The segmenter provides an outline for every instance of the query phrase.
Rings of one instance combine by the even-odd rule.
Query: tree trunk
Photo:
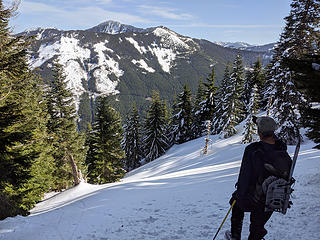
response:
[[[72,168],[72,172],[74,180],[74,184],[77,185],[80,183],[80,179],[78,175],[78,173],[77,166],[75,162],[72,154],[68,154],[70,164]]]

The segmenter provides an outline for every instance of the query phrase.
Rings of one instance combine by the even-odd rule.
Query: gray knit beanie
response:
[[[273,133],[278,128],[276,123],[273,118],[266,116],[261,116],[263,117],[258,117],[253,121],[257,124],[258,128],[258,131],[263,134],[266,133]]]

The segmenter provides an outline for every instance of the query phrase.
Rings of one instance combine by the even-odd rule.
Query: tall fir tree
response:
[[[116,110],[111,107],[107,97],[102,95],[97,101],[97,110],[95,119],[93,129],[89,135],[88,143],[89,147],[86,159],[86,164],[88,167],[88,177],[90,183],[98,183],[100,184],[114,182],[119,180],[124,176],[125,172],[124,167],[125,152],[123,150],[121,144],[123,140],[123,132],[120,115]]]
[[[244,90],[243,95],[245,104],[247,107],[250,101],[252,89],[253,85],[252,86],[253,69],[254,68],[252,68],[247,71],[246,70],[246,74],[244,84]]]
[[[300,91],[307,95],[311,101],[311,105],[302,112],[303,116],[303,126],[308,129],[306,135],[316,143],[316,148],[320,149],[320,108],[317,107],[320,101],[320,80],[320,53],[316,53],[312,55],[303,55],[298,59],[286,58],[283,63],[296,73],[293,80]]]
[[[205,121],[209,120],[212,121],[214,113],[216,106],[215,99],[216,101],[216,94],[217,88],[215,84],[215,73],[214,66],[211,71],[211,72],[207,78],[207,82],[203,85],[205,85],[205,97],[206,95],[205,101],[201,104],[202,106],[202,119]]]
[[[256,83],[257,88],[258,104],[259,109],[264,109],[266,106],[267,102],[263,100],[263,95],[266,78],[266,75],[264,70],[262,66],[261,60],[259,57],[256,62],[253,65],[251,69],[247,73],[245,80],[244,89],[245,105],[247,106],[249,105],[252,93],[253,87]],[[249,113],[251,112],[246,111]]]
[[[246,116],[246,108],[244,94],[244,84],[245,80],[244,69],[242,59],[242,57],[240,53],[238,53],[235,59],[233,64],[233,68],[230,76],[231,82],[234,82],[235,86],[235,96],[233,96],[239,100],[235,99],[234,103],[235,113],[235,119],[237,123],[240,123]]]
[[[237,132],[235,126],[243,120],[244,116],[244,110],[245,108],[243,95],[244,73],[241,56],[242,55],[238,54],[235,59],[233,64],[233,68],[230,77],[229,84],[226,88],[224,97],[222,100],[224,105],[221,126],[222,130],[222,134],[225,138],[229,137],[233,135]]]
[[[44,193],[50,189],[51,185],[52,170],[53,170],[50,144],[48,142],[48,136],[46,128],[47,114],[42,95],[42,80],[33,74],[28,68],[26,53],[31,40],[21,36],[14,36],[10,31],[8,24],[9,20],[13,13],[13,9],[6,9],[0,0],[0,219],[19,214],[25,215],[34,206],[36,202],[40,201]]]
[[[221,83],[218,89],[217,94],[216,103],[216,107],[213,121],[212,126],[213,131],[212,129],[213,134],[220,134],[223,128],[224,121],[224,117],[226,117],[225,112],[228,107],[227,104],[228,104],[225,100],[226,93],[228,88],[230,84],[230,66],[226,65],[223,78]]]
[[[256,140],[254,136],[255,136],[257,130],[256,125],[253,121],[253,116],[254,116],[258,113],[259,103],[259,97],[257,84],[254,84],[252,88],[251,95],[249,102],[248,109],[248,115],[246,121],[245,127],[243,135],[242,143],[250,143]]]
[[[166,124],[165,117],[164,105],[161,101],[160,96],[158,92],[154,91],[153,93],[152,100],[151,104],[148,110],[144,128],[144,138],[143,142],[145,147],[146,162],[149,162],[159,157],[165,153],[168,148],[169,142],[168,138],[165,133]]]
[[[168,141],[168,145],[166,150],[167,150],[172,147],[175,143],[175,133],[173,129],[174,129],[173,122],[172,123],[173,118],[172,113],[172,107],[171,109],[169,105],[168,107],[168,102],[165,100],[163,103],[165,123],[165,136],[167,137]]]
[[[196,95],[195,100],[193,104],[193,121],[192,126],[193,138],[197,138],[203,136],[205,132],[206,128],[205,124],[205,120],[203,118],[204,115],[202,110],[203,110],[202,104],[206,102],[205,101],[206,98],[204,85],[202,79],[203,78],[200,78]]]
[[[179,111],[178,105],[178,101],[176,93],[173,98],[173,102],[171,112],[172,112],[170,120],[171,124],[171,128],[172,132],[171,137],[169,140],[172,144],[176,144],[176,137],[178,133],[178,125],[179,127],[177,116],[180,110]]]
[[[57,190],[62,190],[72,185],[76,185],[80,183],[82,176],[82,172],[85,171],[84,162],[86,151],[84,144],[85,140],[84,136],[77,131],[77,127],[76,120],[77,122],[76,112],[71,91],[67,87],[66,78],[61,65],[56,61],[53,67],[53,78],[50,84],[47,94],[48,111],[50,116],[48,123],[49,132],[52,136],[52,141],[54,148],[54,156],[56,168],[55,174],[55,184]]]
[[[319,35],[317,34],[319,27],[319,1],[311,0],[293,0],[291,4],[291,10],[288,17],[285,18],[286,22],[286,25],[275,50],[274,56],[270,66],[268,75],[269,77],[268,82],[269,91],[267,91],[265,97],[272,101],[271,110],[277,121],[280,126],[279,130],[279,136],[288,144],[295,144],[299,136],[299,129],[301,126],[301,121],[300,116],[302,116],[300,111],[308,107],[305,100],[309,100],[298,91],[295,85],[292,81],[295,77],[295,73],[288,68],[284,63],[284,58],[297,58],[304,54],[311,54],[319,49]]]
[[[125,122],[124,131],[124,148],[126,156],[126,169],[129,171],[136,168],[140,166],[140,161],[143,159],[144,155],[142,143],[142,139],[141,132],[142,129],[141,122],[136,105],[134,102],[131,113],[130,113]]]
[[[176,134],[176,142],[180,144],[188,141],[192,139],[193,138],[192,127],[193,118],[192,113],[192,100],[191,102],[192,95],[191,91],[188,86],[187,83],[184,87],[184,91],[179,94],[178,97],[177,107],[178,113],[174,116],[173,117],[174,121],[177,125],[175,128],[177,129]]]

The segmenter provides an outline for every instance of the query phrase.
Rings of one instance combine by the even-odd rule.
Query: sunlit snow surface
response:
[[[149,67],[145,61],[146,60],[140,59],[139,61],[135,60],[132,60],[132,63],[136,64],[137,66],[149,72],[154,73],[155,71],[153,68]]]
[[[0,240],[62,240],[66,239],[101,240],[125,240],[150,239],[159,240],[163,239],[204,240],[211,239],[220,225],[229,207],[228,201],[236,182],[242,155],[246,145],[240,144],[241,136],[237,135],[228,139],[220,139],[216,136],[212,136],[208,155],[202,155],[201,150],[204,146],[204,139],[200,138],[190,142],[172,147],[165,155],[131,172],[120,182],[98,186],[82,183],[78,186],[54,196],[38,204],[32,211],[31,216],[10,218],[0,222]],[[267,224],[268,233],[267,240],[273,240],[285,239],[296,240],[306,239],[311,240],[319,240],[320,230],[320,195],[319,191],[320,177],[320,151],[312,149],[313,143],[307,141],[301,148],[294,176],[296,178],[295,191],[293,200],[294,204],[285,216],[276,212]],[[243,231],[243,240],[248,236],[248,215],[246,215]],[[230,216],[222,230],[217,239],[223,239],[223,231],[230,227]],[[289,154],[293,154],[295,146],[289,146]]]

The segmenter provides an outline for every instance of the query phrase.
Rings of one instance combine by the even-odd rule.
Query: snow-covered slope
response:
[[[211,143],[208,155],[202,155],[201,150],[204,145],[204,139],[200,138],[190,142],[172,147],[164,156],[129,173],[121,182],[103,185],[91,185],[83,183],[76,187],[56,195],[38,204],[32,211],[30,216],[10,218],[0,222],[0,240],[98,240],[163,239],[204,240],[212,238],[229,208],[228,201],[236,182],[243,151],[246,145],[240,144],[241,136],[237,135],[228,139],[220,139],[216,136],[211,136]],[[273,240],[285,239],[298,240],[304,239],[313,240],[319,239],[320,231],[320,194],[319,190],[320,178],[320,151],[312,148],[313,142],[302,144],[294,176],[296,180],[295,191],[293,200],[294,204],[285,216],[279,213],[275,213],[267,224],[268,233],[267,240]],[[246,215],[243,231],[243,237],[248,236],[248,225],[249,219]],[[223,227],[222,232],[230,227],[230,218]],[[289,146],[289,154],[293,154],[295,146]],[[218,239],[223,239],[221,232]]]
[[[216,41],[218,42],[213,42],[221,46],[230,48],[243,49],[247,48],[248,47],[252,47],[253,45],[243,42],[228,42]]]
[[[148,31],[147,29],[137,28],[133,26],[124,24],[122,24],[119,22],[110,20],[105,22],[104,22],[94,27],[87,29],[89,31],[106,33],[111,34],[117,34],[127,32],[144,32]]]
[[[233,48],[243,50],[253,51],[260,52],[271,52],[274,47],[275,47],[276,43],[272,43],[263,45],[253,45],[243,42],[223,42],[219,41],[217,42],[213,42],[216,44],[225,47],[229,48]]]
[[[243,42],[223,42],[219,41],[221,42],[214,42],[218,45],[228,48],[237,49],[242,50],[255,52],[262,53],[261,59],[267,62],[272,60],[273,52],[273,50],[276,45],[276,43],[272,43],[263,45],[251,45],[247,43]]]

